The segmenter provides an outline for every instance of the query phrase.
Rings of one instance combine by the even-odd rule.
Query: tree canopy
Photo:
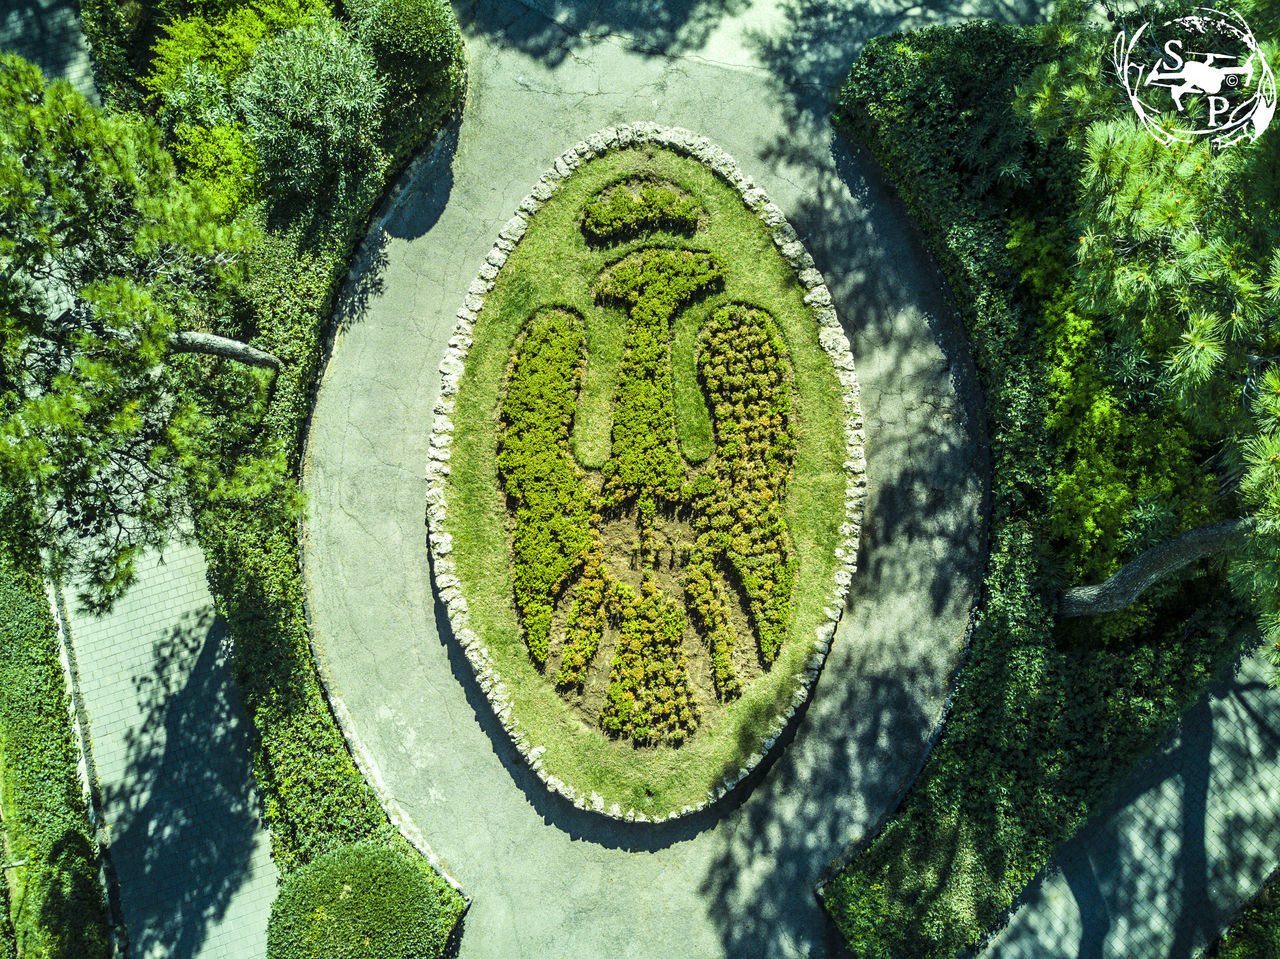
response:
[[[1280,125],[1274,125],[1256,140],[1217,149],[1207,141],[1160,144],[1129,110],[1107,56],[1117,27],[1138,25],[1104,20],[1090,3],[1062,3],[1045,35],[1059,53],[1021,88],[1018,107],[1031,119],[1041,137],[1078,168],[1078,193],[1073,220],[1073,307],[1097,317],[1108,328],[1114,372],[1133,389],[1170,402],[1200,441],[1217,446],[1216,467],[1223,495],[1236,497],[1247,523],[1236,527],[1248,536],[1245,553],[1233,566],[1233,574],[1257,604],[1267,637],[1280,644]],[[1258,2],[1241,8],[1246,17],[1260,13],[1255,26],[1268,56],[1275,60],[1274,17]]]
[[[64,80],[46,85],[38,69],[15,55],[0,56],[0,415],[0,483],[30,493],[54,573],[84,585],[80,601],[92,609],[106,608],[128,586],[139,551],[164,543],[183,511],[183,481],[201,467],[197,447],[209,423],[182,385],[195,371],[195,360],[180,361],[173,354],[196,352],[227,356],[265,367],[279,365],[273,356],[215,335],[221,317],[235,308],[235,262],[251,238],[248,230],[221,217],[202,187],[180,180],[153,123],[135,115],[110,115],[93,107]]]

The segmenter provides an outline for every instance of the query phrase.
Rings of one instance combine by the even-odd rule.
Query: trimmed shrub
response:
[[[352,13],[359,27],[359,33],[391,87],[405,93],[420,94],[438,90],[447,85],[451,68],[460,57],[462,39],[459,25],[451,6],[446,0],[366,0],[352,5]]]
[[[513,363],[502,409],[502,427],[500,433],[499,472],[508,496],[516,503],[513,539],[515,598],[522,617],[530,654],[539,666],[546,663],[553,607],[571,574],[581,567],[592,536],[589,527],[593,506],[580,473],[568,451],[568,442],[584,360],[581,319],[563,311],[548,311],[531,318]]]
[[[700,203],[669,183],[630,178],[604,191],[584,206],[581,228],[588,241],[597,244],[616,242],[634,237],[641,233],[660,230],[685,235],[694,234],[703,211]]]
[[[234,104],[244,119],[248,138],[255,145],[269,191],[312,200],[332,191],[340,205],[367,203],[382,181],[385,160],[376,144],[384,85],[369,54],[330,19],[293,28],[259,45],[245,73],[232,85]]]
[[[0,626],[0,792],[10,857],[27,864],[5,872],[14,882],[14,898],[0,925],[0,954],[31,959],[105,959],[110,954],[103,891],[98,880],[97,852],[77,772],[64,675],[58,655],[57,630],[48,605],[37,554],[32,545],[17,539],[25,518],[8,494],[0,495]]]
[[[463,902],[420,858],[415,860],[377,843],[363,842],[340,847],[288,876],[274,904],[268,926],[267,959],[434,959],[443,955],[452,931],[465,909]]]

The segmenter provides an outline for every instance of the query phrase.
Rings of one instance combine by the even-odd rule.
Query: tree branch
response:
[[[181,332],[171,335],[169,342],[170,350],[174,353],[198,353],[218,356],[254,366],[279,370],[283,364],[279,358],[272,354],[234,340],[212,334],[196,332]]]
[[[1192,529],[1150,549],[1125,565],[1105,581],[1096,585],[1076,587],[1061,594],[1058,613],[1063,618],[1114,612],[1126,608],[1156,582],[1190,563],[1234,545],[1258,523],[1255,516],[1211,524]]]

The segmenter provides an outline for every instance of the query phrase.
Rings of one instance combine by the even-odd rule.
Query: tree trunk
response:
[[[1058,613],[1063,618],[1114,612],[1126,608],[1151,586],[1164,577],[1201,558],[1221,551],[1237,543],[1258,522],[1254,516],[1240,519],[1229,520],[1192,529],[1150,549],[1128,563],[1102,583],[1070,589],[1061,594]]]
[[[231,339],[207,333],[193,332],[180,332],[172,335],[169,341],[170,350],[174,353],[198,353],[219,356],[249,365],[279,370],[283,362],[272,354]]]

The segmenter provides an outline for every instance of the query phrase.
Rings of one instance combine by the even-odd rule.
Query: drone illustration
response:
[[[1215,60],[1238,60],[1236,56],[1211,53],[1189,53],[1194,57],[1205,57],[1204,60],[1183,59],[1177,52],[1169,48],[1172,43],[1166,47],[1166,53],[1174,58],[1175,64],[1169,69],[1163,71],[1158,63],[1145,82],[1146,85],[1164,86],[1170,88],[1170,93],[1179,112],[1183,111],[1182,98],[1189,93],[1219,94],[1223,87],[1237,87],[1240,83],[1240,77],[1244,75],[1246,84],[1252,81],[1254,68],[1252,55],[1246,65],[1215,65]]]

